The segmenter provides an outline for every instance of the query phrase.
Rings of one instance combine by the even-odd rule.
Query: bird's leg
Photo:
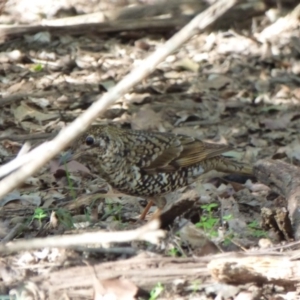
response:
[[[152,219],[157,217],[160,216],[161,212],[165,206],[166,205],[166,201],[164,197],[160,196],[156,197],[158,198],[150,197],[152,198],[148,198],[148,203],[141,215],[139,219],[142,220],[144,220],[149,210],[152,206],[154,203],[157,207],[157,209],[153,214]]]
[[[153,219],[159,218],[162,212],[162,209],[161,208],[157,208],[156,210],[152,215],[150,220],[155,220]]]
[[[150,198],[149,200],[146,207],[145,208],[139,218],[140,220],[144,220],[146,216],[153,204],[153,202]]]

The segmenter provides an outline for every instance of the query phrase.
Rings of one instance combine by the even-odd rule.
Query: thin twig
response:
[[[150,242],[156,244],[160,238],[163,238],[165,234],[163,230],[159,230],[159,221],[156,219],[139,228],[134,230],[110,232],[92,232],[79,234],[69,235],[57,236],[42,238],[38,238],[30,240],[20,240],[13,242],[8,243],[4,245],[0,244],[0,253],[8,253],[20,251],[37,249],[41,248],[50,247],[61,248],[79,246],[84,246],[94,244],[104,245],[110,243],[116,242],[120,243],[133,241],[136,240],[142,240]]]

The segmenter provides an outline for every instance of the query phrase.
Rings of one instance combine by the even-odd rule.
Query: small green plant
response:
[[[234,237],[234,235],[235,234],[231,233],[225,237],[223,243],[224,246],[229,246],[231,244]]]
[[[37,65],[33,65],[32,69],[31,67],[32,71],[37,72],[39,72],[43,70],[44,68],[45,67],[41,64],[35,64]]]
[[[66,210],[62,208],[58,208],[56,211],[56,215],[59,222],[65,226],[67,228],[72,228],[74,226],[73,221],[73,219],[69,211]]]
[[[209,203],[211,204],[206,204],[201,206],[202,210],[203,210],[203,214],[200,219],[200,220],[195,226],[199,228],[201,228],[206,232],[212,237],[217,237],[218,235],[217,231],[213,229],[215,229],[216,225],[220,222],[220,218],[215,218],[213,215],[213,209],[214,209],[219,206],[218,205],[217,203]],[[232,215],[226,215],[222,217],[223,221],[226,221],[232,219]]]
[[[37,220],[38,220],[39,224],[40,228],[42,224],[42,220],[48,216],[48,215],[45,211],[44,209],[40,208],[36,208],[32,217],[32,220],[30,221]]]
[[[91,211],[90,207],[86,207],[84,211],[84,216],[85,214],[86,221],[91,222]]]
[[[233,218],[231,214],[229,215],[227,215],[223,216],[223,221],[228,221],[232,219]]]
[[[67,180],[69,189],[71,194],[72,199],[75,200],[77,198],[76,193],[74,188],[72,178],[71,180],[70,174],[67,167],[66,160],[65,158],[64,161],[63,159],[65,169],[66,175]]]
[[[49,215],[45,212],[45,210],[41,208],[36,208],[34,212],[33,219],[37,219],[37,220],[41,221]]]
[[[116,221],[120,221],[122,220],[121,216],[122,206],[123,205],[119,204],[112,203],[110,199],[108,197],[106,200],[106,206],[107,210],[104,217],[105,218],[109,216],[114,216],[114,220]]]
[[[177,257],[179,253],[178,249],[175,247],[171,248],[168,252],[168,255],[172,257]]]
[[[259,223],[255,220],[251,222],[247,225],[251,232],[253,236],[258,238],[267,237],[267,233],[263,230],[258,228],[260,228],[260,227]]]
[[[121,221],[122,217],[121,219],[121,214],[122,208],[121,204],[117,204],[115,207],[114,217],[116,221]]]
[[[251,222],[247,225],[249,227],[247,228],[253,229],[257,229],[259,226],[258,222],[255,220]]]
[[[253,234],[254,237],[260,238],[267,237],[267,233],[265,231],[261,230],[253,230],[252,234]]]
[[[216,203],[209,203],[211,204],[207,204],[201,205],[201,208],[206,211],[210,213],[211,213],[213,209],[218,207],[218,204]]]
[[[218,235],[216,231],[214,230],[213,230],[218,222],[219,222],[219,218],[215,218],[213,215],[213,209],[219,206],[218,205],[217,203],[212,203],[210,204],[206,204],[201,206],[201,207],[203,211],[204,215],[201,216],[200,221],[195,225],[197,228],[201,228],[206,232],[207,232],[212,236],[216,236]]]
[[[193,281],[192,284],[192,289],[194,294],[198,292],[200,288],[201,281],[197,280],[195,281]]]
[[[164,288],[161,283],[157,283],[154,288],[150,291],[150,296],[149,300],[156,300],[159,295],[163,292]]]
[[[219,222],[219,219],[217,218],[206,216],[201,216],[200,220],[195,226],[199,228],[202,228],[204,231],[209,233],[211,237],[212,236],[216,236],[218,235],[216,231],[212,229],[216,226],[215,225]]]

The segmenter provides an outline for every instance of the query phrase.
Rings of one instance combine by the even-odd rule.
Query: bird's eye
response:
[[[90,146],[93,145],[95,141],[93,137],[92,136],[88,136],[85,141],[86,145]]]

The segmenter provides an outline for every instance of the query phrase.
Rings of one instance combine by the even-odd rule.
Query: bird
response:
[[[73,147],[73,151],[80,149],[73,157],[83,163],[89,163],[104,180],[113,188],[124,194],[134,196],[146,198],[149,202],[147,208],[151,207],[152,201],[161,211],[166,203],[161,198],[167,194],[189,185],[196,181],[205,173],[214,170],[220,172],[253,175],[253,170],[250,164],[238,162],[222,155],[233,149],[227,145],[204,142],[194,137],[166,132],[154,132],[121,128],[113,124],[93,125],[90,130],[79,138]],[[140,218],[145,218],[147,212],[144,212]]]

